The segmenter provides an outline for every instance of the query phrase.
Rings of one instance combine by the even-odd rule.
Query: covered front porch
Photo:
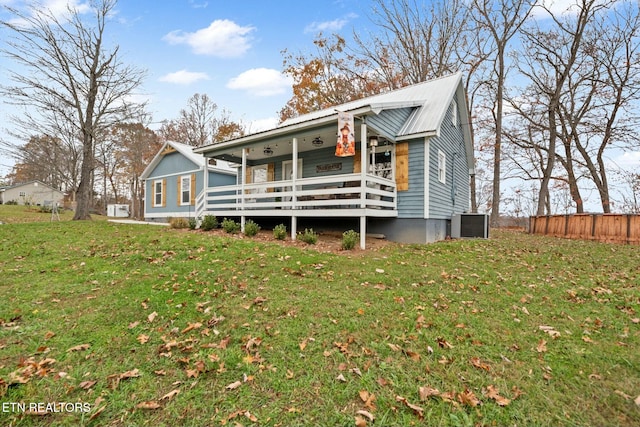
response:
[[[357,121],[356,155],[347,158],[335,156],[336,135],[335,126],[326,125],[296,132],[294,136],[266,133],[256,143],[255,136],[245,143],[223,143],[218,146],[211,146],[203,152],[204,156],[235,162],[238,168],[238,182],[234,185],[219,186],[212,182],[205,182],[204,189],[196,198],[196,218],[202,218],[206,215],[214,215],[218,217],[239,217],[243,228],[246,220],[252,218],[282,218],[290,223],[291,239],[296,239],[298,218],[359,218],[360,247],[365,248],[367,217],[392,218],[397,216],[397,190],[395,178],[395,146],[391,141],[370,131],[363,119]]]

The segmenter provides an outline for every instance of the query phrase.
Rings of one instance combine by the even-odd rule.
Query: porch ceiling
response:
[[[242,149],[248,149],[247,158],[248,164],[261,163],[270,158],[285,157],[291,157],[293,153],[293,138],[297,138],[299,153],[331,147],[335,147],[338,134],[336,124],[332,124],[309,129],[301,129],[275,136],[267,136],[263,139],[234,145],[222,145],[217,149],[211,146],[208,151],[203,153],[207,157],[211,157],[236,163],[242,163]],[[356,119],[355,124],[356,143],[360,143],[361,121]],[[380,136],[370,125],[367,130],[367,136]],[[323,141],[322,145],[314,145],[313,140],[318,138]]]

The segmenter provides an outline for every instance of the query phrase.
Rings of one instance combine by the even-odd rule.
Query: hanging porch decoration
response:
[[[335,156],[341,157],[354,156],[355,154],[354,118],[352,114],[343,112],[338,112],[338,135]]]

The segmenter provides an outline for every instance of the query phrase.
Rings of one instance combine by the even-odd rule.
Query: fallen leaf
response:
[[[406,406],[414,411],[415,414],[422,420],[423,416],[424,409],[416,405],[412,404],[405,398],[401,396],[396,396],[396,401],[401,402]]]
[[[80,344],[68,349],[67,352],[71,352],[82,351],[86,350],[90,348],[90,344]]]
[[[180,389],[174,389],[160,398],[160,400],[169,400],[176,396],[176,395],[180,393]]]
[[[430,397],[433,396],[439,396],[441,392],[437,389],[429,387],[419,387],[419,392],[420,400],[422,401],[426,400]]]
[[[499,395],[498,390],[495,386],[491,385],[489,385],[486,390],[485,396],[491,399],[495,400],[498,405],[501,406],[505,406],[509,405],[510,401],[510,399],[504,397]]]
[[[375,269],[376,273],[377,273],[381,274],[385,272],[385,270],[383,269],[377,268]]]
[[[154,401],[146,401],[140,403],[136,405],[136,408],[140,409],[151,410],[159,409],[161,406],[158,402]]]
[[[358,415],[355,418],[355,426],[358,427],[365,427],[367,426],[367,422],[362,416]]]
[[[308,339],[306,339],[299,343],[299,347],[301,351],[304,351],[307,345],[308,341]]]
[[[202,327],[202,323],[198,322],[194,322],[196,323],[188,323],[188,326],[181,331],[182,334],[186,334],[185,333],[195,329],[200,329],[198,328]]]
[[[359,390],[359,396],[362,401],[365,405],[365,407],[366,407],[372,410],[375,410],[375,406],[374,402],[376,399],[375,395],[365,390],[361,390],[360,392]]]
[[[587,336],[583,336],[582,339],[584,342],[588,343],[592,343],[594,342],[591,338]]]
[[[242,383],[241,381],[237,381],[230,384],[225,387],[226,390],[234,390],[238,388],[242,385]]]
[[[93,387],[97,382],[98,381],[84,381],[79,384],[79,387],[85,390],[87,390]]]
[[[148,342],[150,338],[149,336],[144,334],[140,334],[136,339],[142,344],[144,344]]]
[[[560,335],[560,333],[553,328],[554,327],[544,325],[540,325],[542,326],[539,326],[539,329],[545,332],[554,338],[558,338]]]
[[[89,421],[93,420],[94,419],[100,415],[106,408],[106,405],[103,405],[94,410],[92,414],[89,419]],[[94,404],[94,408],[96,406],[98,406]]]
[[[542,353],[547,351],[547,347],[546,346],[547,342],[544,340],[540,340],[536,348],[536,349],[538,353]]]
[[[416,362],[420,360],[420,355],[417,353],[410,350],[404,350],[403,348],[403,354],[404,354],[411,359]]]
[[[148,315],[147,319],[150,323],[154,321],[158,314],[155,311]]]
[[[437,339],[438,344],[441,348],[445,348],[449,349],[453,348],[453,346],[443,338],[439,337]]]
[[[341,382],[345,382],[347,381],[343,374],[339,374],[336,378],[336,380],[340,381]]]
[[[487,372],[490,371],[490,366],[485,363],[482,362],[480,358],[476,357],[472,358],[471,357],[470,361],[472,365],[473,366],[479,369],[486,370]]]
[[[458,393],[458,401],[463,404],[473,407],[475,407],[481,404],[481,401],[477,398],[473,392],[467,388],[465,388],[465,389],[462,393]]]
[[[56,335],[55,333],[51,331],[47,331],[44,336],[45,341],[50,339]]]
[[[640,394],[639,396],[635,398],[634,403],[638,406],[640,407]]]
[[[365,410],[359,410],[355,413],[358,415],[364,416],[365,417],[371,422],[373,422],[375,419],[374,415],[369,412]]]

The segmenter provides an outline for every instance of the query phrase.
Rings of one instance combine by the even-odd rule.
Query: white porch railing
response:
[[[301,178],[292,180],[222,186],[207,188],[199,194],[196,200],[196,215],[199,219],[208,214],[219,216],[266,214],[287,216],[294,215],[294,211],[317,209],[345,210],[362,209],[380,210],[381,216],[389,216],[390,211],[397,210],[397,194],[395,182],[372,175],[367,175],[363,183],[360,173],[309,178]],[[318,212],[319,217],[323,214]]]

